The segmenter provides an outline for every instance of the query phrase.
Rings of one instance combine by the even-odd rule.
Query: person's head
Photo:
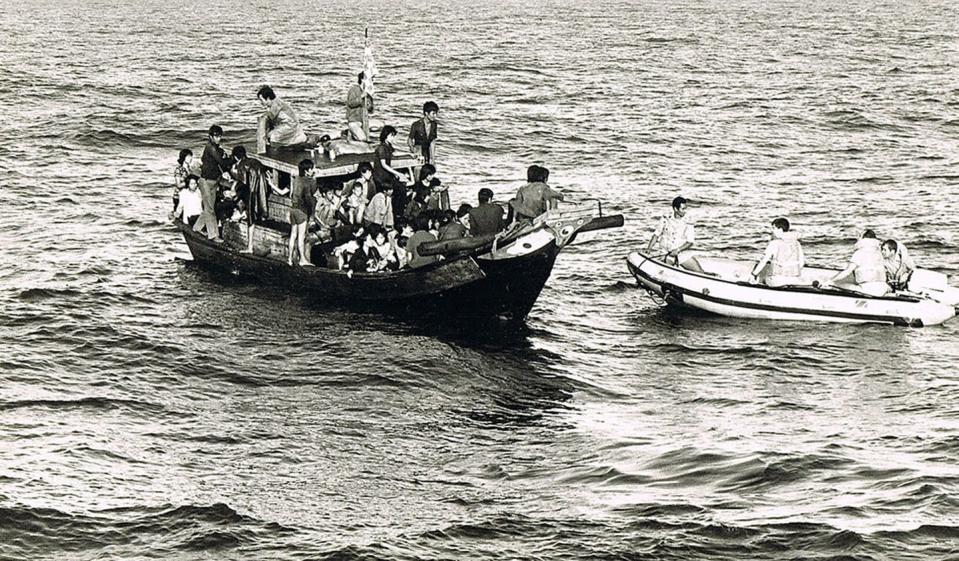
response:
[[[385,125],[380,132],[380,143],[389,142],[391,145],[398,131],[391,125]]]
[[[178,157],[178,164],[182,166],[185,165],[189,165],[189,162],[192,161],[193,153],[190,149],[185,148],[180,150]]]
[[[371,237],[377,245],[384,245],[387,241],[387,232],[383,229],[379,229],[376,231],[371,233]]]
[[[362,71],[358,73],[357,80],[357,84],[362,84],[365,78],[365,72]]]
[[[532,183],[538,181],[538,177],[540,176],[540,166],[534,164],[529,166],[527,170],[527,182]]]
[[[877,239],[877,237],[873,229],[867,229],[862,233],[861,238],[864,239]]]
[[[426,118],[430,121],[434,121],[436,120],[439,109],[438,105],[432,101],[427,101],[423,106],[423,113]]]
[[[219,145],[222,139],[223,133],[223,129],[218,125],[212,125],[208,131],[208,135],[210,139],[215,145]]]
[[[688,200],[681,196],[676,196],[673,200],[671,205],[674,213],[674,216],[678,217],[682,217],[686,215]]]
[[[367,181],[372,177],[373,169],[371,163],[367,162],[361,162],[358,166],[357,170],[360,177]]]
[[[428,212],[423,212],[415,217],[413,225],[415,231],[424,231],[429,230],[431,225],[431,220]]]
[[[456,217],[460,219],[468,215],[469,211],[473,208],[470,204],[466,203],[462,203],[459,207],[456,212]]]
[[[548,181],[550,173],[549,169],[545,167],[541,166],[540,167],[540,177],[539,181],[545,183]]]
[[[271,87],[267,85],[262,85],[257,92],[257,97],[260,102],[263,106],[269,106],[276,97],[275,93]]]
[[[198,175],[191,174],[186,177],[185,183],[185,187],[189,190],[194,191],[198,189],[199,181],[200,179]]]
[[[394,186],[393,182],[389,181],[387,181],[382,185],[381,192],[385,193],[387,196],[391,196],[394,190]]]
[[[887,259],[891,259],[897,254],[899,249],[898,244],[895,240],[889,239],[883,242],[881,248],[883,257]]]
[[[494,194],[492,190],[488,188],[481,188],[478,193],[478,199],[480,204],[489,203],[493,198]]]
[[[775,218],[771,223],[773,234],[776,237],[781,237],[783,233],[789,232],[790,228],[789,220],[783,217]]]
[[[303,159],[298,163],[299,175],[302,177],[312,176],[315,165],[311,159]]]
[[[432,180],[436,172],[435,166],[431,164],[424,164],[420,170],[420,181],[427,183]]]
[[[247,158],[247,152],[244,146],[238,145],[233,148],[231,154],[233,159],[239,162]]]
[[[358,182],[354,182],[352,188],[350,192],[352,196],[359,198],[364,196],[366,191],[365,187],[362,183]]]
[[[446,209],[441,213],[440,218],[440,225],[444,226],[454,221],[456,217],[456,213],[450,209]]]

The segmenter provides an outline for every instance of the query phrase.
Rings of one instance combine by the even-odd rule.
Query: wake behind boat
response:
[[[839,271],[806,266],[802,272],[803,285],[774,287],[748,282],[756,262],[717,258],[697,257],[704,274],[668,264],[660,259],[634,251],[627,258],[627,266],[638,282],[657,302],[667,305],[694,309],[736,318],[864,323],[876,323],[918,327],[941,324],[955,316],[959,305],[959,289],[948,285],[946,276],[932,271],[916,270],[907,290],[881,296],[871,296],[840,286],[824,288],[817,287],[832,277]]]

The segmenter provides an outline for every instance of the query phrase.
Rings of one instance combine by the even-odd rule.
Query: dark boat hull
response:
[[[497,317],[511,321],[522,321],[529,313],[549,277],[560,249],[554,242],[530,253],[507,259],[485,259],[481,257],[464,256],[439,262],[426,267],[389,274],[360,274],[349,276],[344,272],[318,267],[292,267],[277,259],[240,253],[229,244],[213,242],[178,223],[195,262],[205,268],[253,278],[274,285],[303,291],[316,298],[334,304],[366,309],[404,309],[418,313],[432,312],[466,318],[490,318]]]

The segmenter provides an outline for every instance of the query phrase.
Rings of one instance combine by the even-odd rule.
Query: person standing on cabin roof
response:
[[[547,168],[532,164],[527,171],[528,184],[519,189],[511,203],[516,221],[524,220],[529,221],[545,213],[548,209],[556,207],[556,202],[565,200],[563,194],[551,189],[548,185],[549,172]]]
[[[265,109],[265,113],[260,117],[267,121],[269,131],[267,135],[268,143],[275,147],[280,147],[307,143],[308,137],[302,128],[292,107],[288,102],[280,100],[270,86],[265,85],[260,87],[257,93],[258,100]]]
[[[372,103],[372,99],[363,87],[365,76],[365,72],[359,72],[357,79],[357,83],[351,86],[348,92],[346,103],[347,108],[346,113],[348,128],[353,139],[358,141],[369,142],[369,107]]]
[[[662,218],[647,246],[647,252],[651,251],[654,246],[658,246],[658,250],[665,253],[663,259],[668,263],[700,273],[704,272],[694,254],[689,251],[695,240],[695,233],[694,226],[686,220],[688,200],[681,196],[677,196],[672,201],[670,214]]]
[[[435,142],[437,138],[437,119],[439,108],[435,102],[429,101],[424,104],[423,109],[423,117],[412,123],[407,140],[408,145],[412,153],[417,154],[421,154],[426,164],[431,164],[435,165]]]
[[[498,204],[492,202],[494,194],[492,190],[487,188],[483,188],[479,190],[478,197],[479,205],[469,210],[470,235],[476,237],[491,234],[497,234],[506,228],[506,222],[504,218],[504,209]]]
[[[203,210],[194,227],[194,231],[199,232],[206,231],[208,239],[218,242],[223,242],[219,235],[216,213],[216,202],[218,191],[218,185],[221,179],[230,179],[229,171],[232,166],[232,161],[220,145],[223,134],[222,128],[217,125],[212,125],[208,132],[208,141],[204,148],[201,158],[200,190]]]
[[[294,250],[299,253],[299,266],[312,266],[305,249],[305,239],[309,218],[314,214],[316,202],[313,194],[316,187],[314,163],[309,159],[304,159],[298,164],[299,176],[292,179],[291,204],[289,215],[291,230],[289,242],[288,264],[293,265]]]
[[[822,286],[832,286],[852,275],[855,284],[849,288],[873,296],[882,296],[889,290],[889,286],[886,282],[886,274],[881,249],[881,245],[874,231],[867,228],[856,243],[849,263],[843,270],[824,282]]]
[[[394,143],[397,133],[396,128],[390,125],[385,125],[380,133],[380,145],[374,150],[373,174],[373,178],[379,190],[384,189],[387,184],[406,183],[406,178],[402,173],[391,167],[393,155],[395,151]]]
[[[751,271],[751,279],[759,280],[768,286],[777,287],[792,285],[809,285],[801,276],[805,263],[804,254],[796,233],[790,231],[790,223],[785,217],[775,218],[771,223],[771,231],[773,239],[769,243],[762,257]]]

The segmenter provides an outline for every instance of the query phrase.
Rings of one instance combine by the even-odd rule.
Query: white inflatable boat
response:
[[[750,281],[750,273],[756,262],[704,257],[697,257],[706,275],[667,264],[660,260],[635,252],[626,257],[628,267],[640,285],[656,300],[669,305],[683,306],[730,317],[782,320],[795,320],[858,323],[878,323],[918,327],[941,324],[956,315],[959,304],[959,289],[948,285],[945,274],[920,269],[914,272],[906,291],[894,292],[877,297],[855,291],[855,285],[818,286],[839,271],[809,266],[803,269],[802,284],[774,288]]]

